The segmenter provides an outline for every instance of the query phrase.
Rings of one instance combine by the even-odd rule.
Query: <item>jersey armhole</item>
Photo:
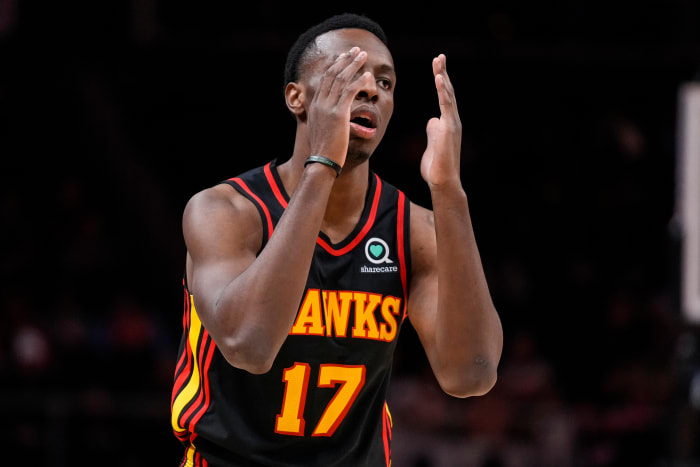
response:
[[[260,253],[267,243],[274,229],[270,212],[267,206],[250,188],[241,178],[236,177],[220,182],[230,185],[238,192],[252,203],[257,209],[261,219],[263,231],[263,236],[260,249],[257,253],[256,256],[260,254]]]

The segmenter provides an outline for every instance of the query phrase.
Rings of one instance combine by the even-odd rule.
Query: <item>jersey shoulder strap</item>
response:
[[[221,182],[230,185],[251,202],[257,209],[261,218],[263,229],[263,246],[265,245],[272,234],[277,223],[283,212],[283,208],[279,204],[271,188],[268,178],[270,171],[270,167],[273,162],[269,162],[264,166],[257,167],[235,177],[230,178]]]

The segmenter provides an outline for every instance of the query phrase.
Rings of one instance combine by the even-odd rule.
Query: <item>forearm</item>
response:
[[[292,326],[305,286],[319,231],[335,176],[330,169],[319,164],[311,164],[305,171],[272,235],[264,248],[252,264],[224,288],[215,305],[215,315],[220,317],[229,339],[230,360],[237,366],[262,366],[257,372],[263,372],[272,362]]]
[[[502,347],[502,331],[500,322],[491,299],[472,227],[467,197],[460,183],[449,186],[431,188],[436,231],[437,253],[438,301],[435,331],[436,350],[440,369],[447,377],[487,380],[494,378]]]

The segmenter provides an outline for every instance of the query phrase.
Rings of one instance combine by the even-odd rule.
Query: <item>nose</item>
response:
[[[356,96],[356,99],[361,100],[366,100],[375,103],[377,102],[379,95],[376,82],[374,75],[370,75],[363,78],[362,86]]]

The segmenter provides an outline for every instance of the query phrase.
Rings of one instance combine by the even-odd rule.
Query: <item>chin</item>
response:
[[[370,148],[366,141],[354,141],[350,140],[346,158],[346,165],[348,162],[355,166],[360,165],[368,160],[374,151],[374,147]],[[364,144],[356,144],[358,143],[366,143]]]
[[[361,150],[354,150],[350,149],[347,154],[345,164],[351,164],[352,166],[356,166],[360,165],[365,162],[369,159],[371,155],[371,151]]]

